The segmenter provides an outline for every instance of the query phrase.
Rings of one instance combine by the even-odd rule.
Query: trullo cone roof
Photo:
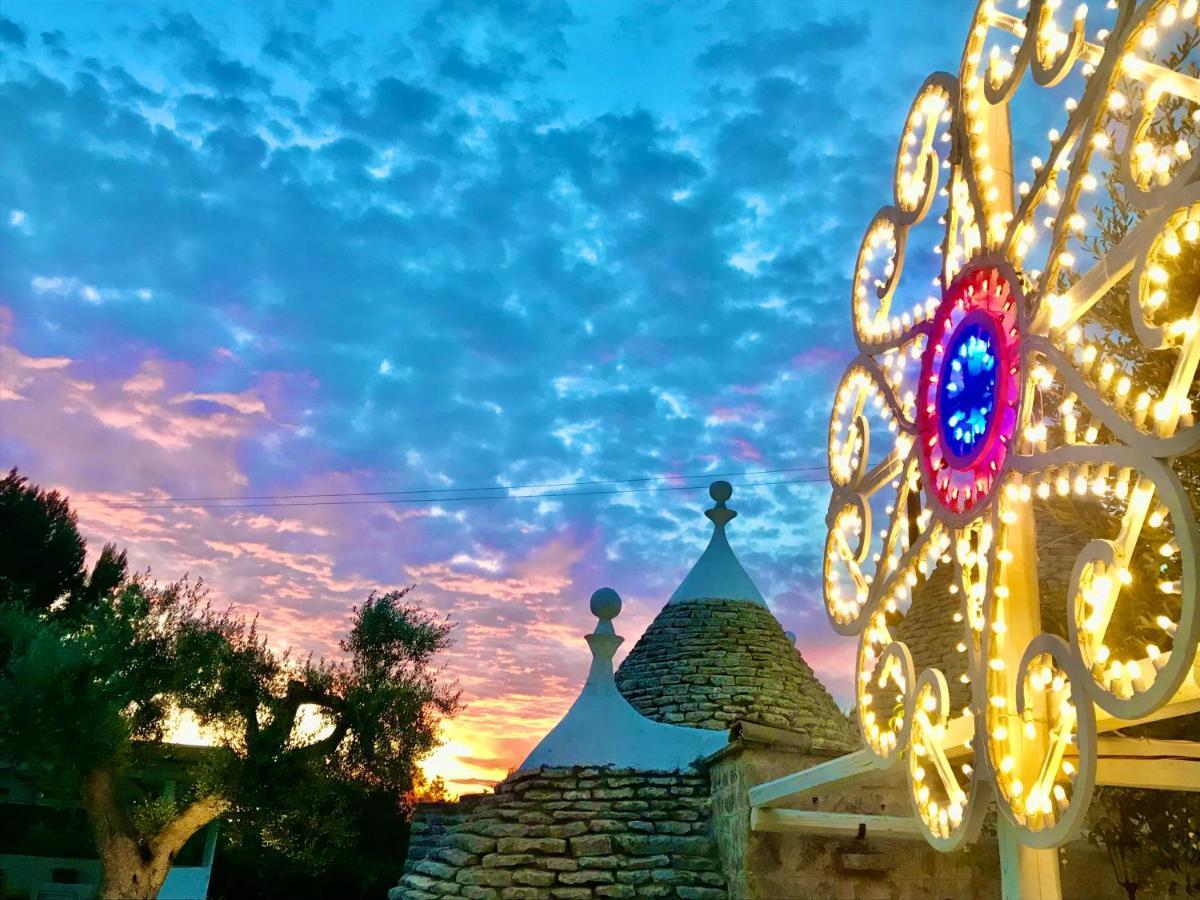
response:
[[[709,492],[717,504],[705,513],[715,524],[709,546],[621,665],[616,676],[617,687],[633,707],[647,717],[665,723],[724,730],[740,719],[810,733],[815,746],[848,751],[856,747],[848,721],[769,609],[761,593],[740,564],[728,542],[724,529],[736,513],[725,506],[733,491],[726,482],[714,482]]]

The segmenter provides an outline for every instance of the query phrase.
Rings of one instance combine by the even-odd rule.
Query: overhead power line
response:
[[[485,495],[397,497],[367,497],[315,500],[304,499],[279,501],[231,502],[176,501],[171,503],[107,504],[109,508],[146,510],[203,508],[214,509],[280,509],[302,507],[382,504],[447,503],[470,501],[494,501],[595,496],[667,491],[696,490],[706,486],[702,484],[685,485],[661,485],[611,490],[547,492],[528,494],[501,494]],[[820,477],[742,483],[741,488],[780,485],[818,483],[826,480]],[[454,493],[449,489],[444,493]]]
[[[709,479],[733,477],[746,477],[789,472],[824,471],[825,465],[803,466],[733,472],[661,475],[624,479],[610,479],[514,485],[490,485],[474,487],[449,487],[431,488],[297,494],[269,494],[261,495],[129,498],[119,504],[119,508],[139,507],[145,504],[168,505],[174,504],[191,505],[224,502],[306,500],[441,494],[465,494],[490,491],[509,491],[619,484],[630,484],[677,479],[691,480],[701,478]],[[118,505],[106,501],[107,506]]]

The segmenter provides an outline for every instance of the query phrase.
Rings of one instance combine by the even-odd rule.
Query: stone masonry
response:
[[[677,898],[681,900],[727,900],[714,840],[707,778],[693,773],[646,772],[605,767],[544,768],[510,777],[491,794],[466,799],[467,807],[452,812],[439,804],[420,810],[414,824],[416,838],[399,885],[388,894],[394,900],[422,900],[439,897],[461,897],[476,900],[592,900],[596,898]]]
[[[708,599],[665,606],[628,655],[616,674],[617,687],[633,707],[649,718],[672,724],[724,730],[740,719],[809,733],[815,746],[842,751],[857,749],[848,721],[766,606],[741,600]]]

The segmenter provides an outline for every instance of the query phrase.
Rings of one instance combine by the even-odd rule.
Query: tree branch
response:
[[[326,757],[335,752],[349,731],[349,723],[346,715],[342,714],[337,717],[333,733],[317,741],[289,751],[289,755],[294,755],[313,758]]]
[[[149,842],[154,854],[165,853],[172,862],[178,852],[192,835],[226,810],[229,804],[224,799],[207,795],[190,803]]]

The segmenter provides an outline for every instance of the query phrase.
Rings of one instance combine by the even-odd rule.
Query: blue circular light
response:
[[[995,334],[982,320],[966,321],[951,338],[943,364],[938,393],[938,412],[943,439],[950,452],[961,460],[973,457],[983,444],[990,430],[995,413],[998,364]]]

